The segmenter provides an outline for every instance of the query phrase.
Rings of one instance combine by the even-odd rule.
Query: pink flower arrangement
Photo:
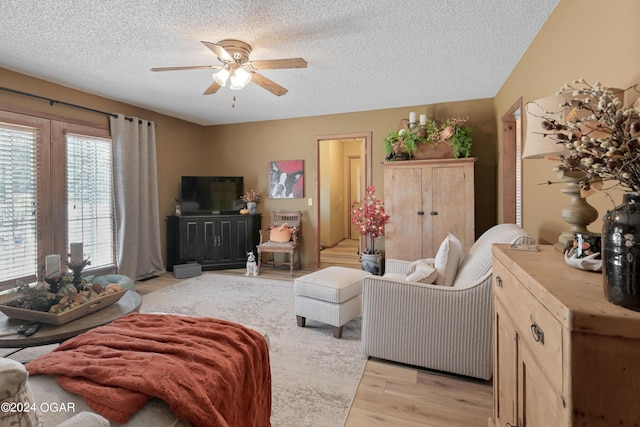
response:
[[[351,222],[359,228],[360,234],[370,237],[371,247],[366,249],[365,253],[375,253],[374,248],[374,242],[384,235],[385,229],[385,225],[389,220],[390,216],[386,214],[383,201],[375,197],[375,187],[371,186],[365,189],[365,196],[361,201],[353,203],[351,213]]]

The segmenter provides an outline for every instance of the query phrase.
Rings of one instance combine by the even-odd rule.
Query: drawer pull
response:
[[[434,216],[438,215],[438,212],[437,211],[434,211],[430,212],[431,217],[432,216]]]
[[[426,213],[423,211],[418,211],[417,214],[421,216],[422,216]]]
[[[502,288],[503,286],[503,281],[501,277],[499,276],[497,276],[496,279],[496,283],[497,287]]]
[[[544,344],[544,333],[542,329],[535,323],[534,322],[531,326],[532,335],[533,335],[535,342],[540,342],[543,346]]]

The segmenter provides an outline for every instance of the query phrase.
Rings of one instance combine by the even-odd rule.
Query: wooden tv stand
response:
[[[173,265],[192,263],[196,262],[201,265],[203,270],[245,268],[248,252],[252,251],[256,254],[256,246],[259,240],[259,231],[261,227],[261,215],[222,214],[220,215],[194,215],[170,216],[166,217],[167,233],[167,271],[173,271]]]

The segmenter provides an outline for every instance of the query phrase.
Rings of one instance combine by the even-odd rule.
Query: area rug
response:
[[[305,426],[343,426],[347,414],[367,359],[361,352],[361,318],[356,318],[344,326],[342,339],[333,338],[333,327],[308,319],[305,329],[297,326],[294,311],[293,283],[285,281],[208,273],[143,296],[141,312],[163,312],[221,318],[253,327],[267,334],[269,341],[273,392],[272,427]]]

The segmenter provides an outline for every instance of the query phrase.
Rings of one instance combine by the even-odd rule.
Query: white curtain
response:
[[[159,210],[157,183],[157,169],[155,131],[155,123],[135,118],[127,118],[122,114],[117,114],[117,117],[109,117],[113,144],[114,192],[116,227],[117,260],[119,273],[138,280],[165,273],[161,252]]]

